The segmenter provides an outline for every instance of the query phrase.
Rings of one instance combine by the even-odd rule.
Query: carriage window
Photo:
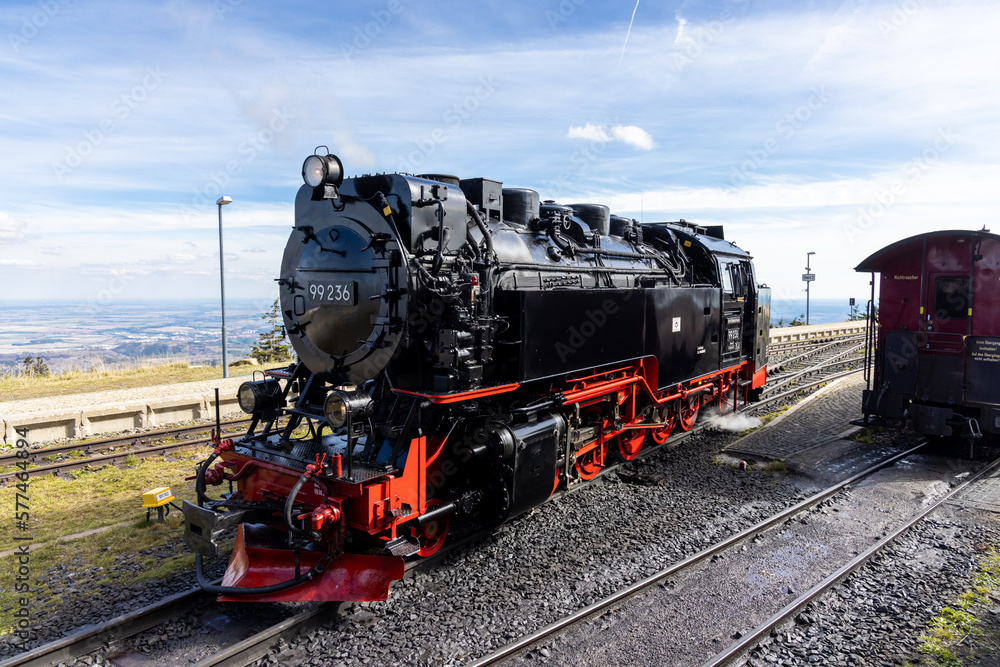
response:
[[[969,288],[969,276],[945,276],[935,278],[934,315],[936,319],[960,320],[967,319],[971,302]]]

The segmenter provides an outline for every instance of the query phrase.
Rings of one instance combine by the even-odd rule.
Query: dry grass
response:
[[[27,494],[31,517],[30,531],[35,543],[47,542],[61,536],[69,535],[126,521],[145,519],[145,511],[141,508],[143,492],[162,486],[170,487],[178,505],[182,499],[195,500],[193,482],[183,479],[194,474],[196,464],[208,455],[210,449],[202,445],[171,453],[177,461],[166,462],[158,458],[138,460],[134,465],[119,467],[111,466],[75,472],[72,480],[51,476],[31,479]],[[0,507],[14,509],[17,486],[12,483],[0,489]],[[0,522],[0,545],[12,545],[14,534],[24,534],[15,530],[14,521]]]
[[[108,531],[69,542],[49,542],[30,554],[30,565],[32,590],[30,596],[33,612],[45,616],[57,612],[62,605],[70,601],[65,592],[57,593],[54,589],[60,585],[72,585],[72,578],[81,577],[81,582],[72,599],[91,599],[102,594],[101,583],[114,582],[121,587],[148,582],[154,582],[181,572],[190,573],[193,568],[194,558],[192,553],[179,544],[184,531],[181,514],[172,512],[166,523],[146,523],[144,517],[128,525],[116,527]],[[0,636],[8,634],[15,625],[14,613],[23,594],[17,594],[12,586],[0,589]],[[14,555],[0,560],[0,568],[5,572],[14,572],[18,566],[18,557]],[[122,571],[117,565],[125,558],[137,567],[139,571]],[[168,546],[171,555],[152,555],[158,548]],[[57,565],[66,569],[62,574],[54,573],[50,568]]]
[[[192,367],[182,361],[156,365],[148,365],[130,369],[96,369],[89,371],[71,371],[47,377],[13,376],[0,378],[0,401],[28,399],[104,390],[136,388],[162,384],[189,382],[222,378],[222,367],[201,366]],[[237,369],[235,374],[246,373],[245,369]]]
[[[42,546],[31,552],[32,599],[52,609],[66,601],[51,588],[65,578],[53,575],[49,568],[55,565],[66,566],[68,573],[79,573],[88,568],[104,568],[76,596],[89,597],[100,594],[96,584],[123,576],[122,585],[158,580],[180,571],[190,572],[194,557],[186,548],[177,546],[183,533],[182,513],[172,510],[166,523],[156,523],[154,510],[152,523],[146,524],[141,493],[160,486],[169,486],[179,506],[182,500],[195,500],[194,481],[185,481],[210,451],[206,446],[194,446],[170,454],[176,460],[166,461],[158,457],[135,461],[123,467],[108,466],[74,473],[72,480],[54,477],[32,478],[26,491],[31,519],[28,533],[16,530],[14,521],[0,522],[0,548],[8,549],[15,545],[14,536],[31,534],[31,544]],[[1,587],[0,595],[0,636],[9,632],[17,604],[13,587]],[[0,506],[14,509],[17,484],[11,483],[0,489]],[[111,530],[72,541],[60,542],[56,538],[111,525]],[[122,573],[116,567],[116,559],[134,557],[140,572]],[[10,573],[18,566],[15,555],[0,559],[0,568]],[[151,555],[149,549],[172,544],[169,555]]]

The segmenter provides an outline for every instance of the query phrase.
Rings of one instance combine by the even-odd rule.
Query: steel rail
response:
[[[14,465],[19,462],[25,460],[33,462],[52,456],[67,454],[73,451],[83,451],[87,453],[117,447],[137,447],[151,441],[209,431],[215,429],[215,424],[206,422],[205,424],[152,431],[106,439],[88,441],[28,450],[27,458],[19,458],[16,453],[5,453],[0,456],[0,467]],[[221,427],[225,431],[250,424],[251,418],[222,422]]]
[[[212,442],[211,438],[199,438],[170,443],[122,450],[107,454],[87,457],[79,459],[68,459],[30,468],[20,469],[11,469],[0,473],[0,485],[14,479],[17,475],[26,474],[31,478],[94,466],[103,466],[125,462],[130,456],[140,459],[163,454],[193,446],[207,445]],[[223,435],[228,429],[233,429],[251,421],[247,419],[222,423]],[[201,432],[214,429],[214,425],[200,427],[182,427],[186,433]],[[169,431],[159,431],[155,437],[147,440],[154,440],[169,436]],[[72,451],[82,449],[77,446],[66,446],[57,448]],[[32,450],[50,456],[55,448],[44,450]],[[17,463],[10,463],[7,467],[12,468]]]
[[[807,348],[814,345],[825,343],[837,343],[848,342],[854,340],[864,340],[866,334],[845,334],[841,335],[817,337],[803,340],[769,343],[768,347],[768,351],[783,352],[796,349]]]
[[[719,667],[733,661],[747,651],[774,628],[831,588],[883,550],[886,546],[911,529],[946,502],[965,489],[972,483],[1000,466],[999,458],[983,469],[971,476],[944,496],[909,520],[904,524],[814,586],[719,654],[704,663],[700,667]]]
[[[496,651],[473,662],[470,667],[480,667],[493,664],[535,644],[540,640],[577,623],[610,606],[634,596],[652,585],[717,553],[725,550],[788,519],[801,511],[811,508],[852,484],[916,452],[926,446],[926,442],[888,458],[853,476],[809,497],[793,506],[683,560],[673,564],[609,596],[591,604],[565,617],[502,647]]]
[[[165,598],[155,603],[129,613],[121,615],[91,628],[84,629],[68,636],[39,646],[26,652],[0,662],[0,667],[45,667],[74,659],[112,641],[118,641],[142,632],[178,615],[184,609],[205,595],[200,588],[194,588]],[[215,583],[222,582],[220,577]]]
[[[266,655],[275,641],[281,638],[288,640],[298,633],[312,628],[340,610],[344,603],[329,602],[291,617],[197,663],[193,667],[242,667]],[[476,532],[456,542],[447,545],[430,557],[406,563],[405,572],[431,567],[448,556],[492,534],[493,528]],[[643,447],[639,455],[640,459],[672,446],[706,428],[707,424],[694,425],[691,430],[673,434],[667,442],[650,447]],[[543,502],[548,502],[565,497],[589,485],[589,483],[579,483],[557,491]],[[624,461],[603,467],[594,479],[615,472]]]
[[[802,359],[821,353],[833,348],[838,347],[846,343],[853,342],[860,339],[856,337],[852,337],[824,345],[821,347],[817,347],[806,352],[787,359],[782,359],[777,362],[778,366],[790,364]],[[768,350],[769,355],[774,350],[769,345]],[[813,347],[808,345],[804,348]]]
[[[805,375],[811,374],[831,366],[837,365],[841,365],[855,361],[854,359],[840,359],[859,350],[861,346],[857,346],[834,356],[820,363],[773,378],[774,384],[770,384],[765,388],[774,391]],[[860,359],[856,361],[864,361]]]
[[[288,640],[303,631],[316,627],[349,604],[344,602],[324,602],[311,609],[307,609],[206,658],[196,663],[192,667],[242,667],[255,661],[266,655],[276,641],[281,638]],[[492,531],[479,531],[443,548],[431,556],[406,563],[404,572],[424,569],[435,565],[448,556],[472,543],[488,536]]]
[[[70,459],[42,466],[11,471],[0,474],[0,484],[12,480],[18,475],[25,473],[30,477],[36,477],[94,466],[95,467],[123,463],[131,457],[139,459],[162,455],[179,449],[194,446],[211,444],[211,439],[202,439],[154,446],[80,459]]]
[[[147,606],[57,640],[39,646],[29,651],[0,662],[0,667],[46,667],[80,657],[111,642],[120,641],[180,616],[191,604],[211,595],[196,587],[173,595]],[[303,625],[318,615],[337,612],[344,603],[327,602],[297,614],[197,663],[201,667],[212,665],[245,665],[265,654],[269,645],[261,652],[255,654],[255,648],[279,636],[287,636],[292,629],[301,630]],[[487,536],[489,531],[480,531],[449,545],[430,557],[406,563],[406,571],[435,565],[453,552]],[[223,578],[218,578],[211,583],[220,584]]]

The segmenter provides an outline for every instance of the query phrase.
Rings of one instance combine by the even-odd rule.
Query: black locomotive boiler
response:
[[[664,443],[674,428],[691,429],[703,405],[734,411],[754,399],[765,382],[770,290],[757,284],[750,255],[723,239],[722,229],[679,222],[645,223],[615,216],[604,205],[542,202],[534,190],[504,188],[497,180],[430,175],[378,174],[344,179],[342,162],[334,155],[308,156],[278,281],[284,324],[299,361],[239,387],[239,403],[254,418],[246,435],[234,440],[220,440],[197,474],[198,504],[185,503],[186,540],[194,550],[201,585],[227,599],[288,600],[385,600],[391,581],[402,577],[404,558],[434,554],[450,534],[498,524],[537,506],[557,490],[594,478],[611,459],[634,460],[646,441]],[[201,557],[216,555],[219,535],[235,525],[236,542],[221,586],[205,582]]]

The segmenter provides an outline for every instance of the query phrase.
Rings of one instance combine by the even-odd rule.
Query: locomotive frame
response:
[[[317,153],[305,161],[295,217],[278,280],[284,323],[299,361],[239,387],[240,406],[254,417],[247,434],[235,440],[216,439],[214,453],[199,466],[196,481],[198,504],[184,503],[186,541],[195,553],[201,586],[227,600],[385,600],[391,581],[402,577],[404,558],[432,555],[452,533],[497,525],[530,510],[559,489],[591,480],[612,460],[634,460],[647,439],[664,444],[674,428],[691,429],[703,404],[736,411],[758,396],[766,377],[770,290],[757,284],[750,255],[724,239],[721,228],[700,227],[684,221],[642,224],[614,215],[603,205],[542,203],[534,190],[504,188],[493,179],[383,174],[345,179],[339,157]],[[217,555],[220,535],[235,526],[236,542],[222,585],[209,584],[202,573],[202,557]],[[212,499],[208,488],[224,485],[230,490]]]

